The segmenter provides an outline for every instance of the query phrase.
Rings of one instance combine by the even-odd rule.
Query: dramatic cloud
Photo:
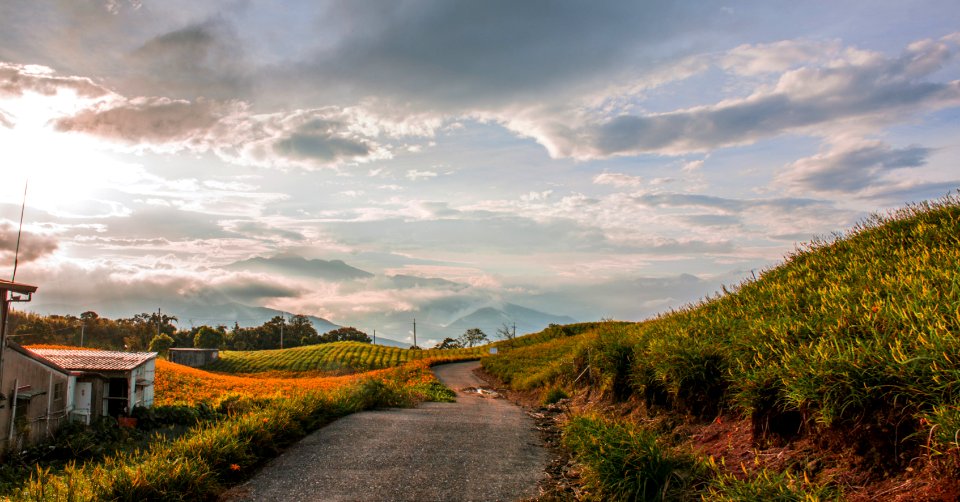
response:
[[[630,2],[607,2],[591,5],[565,0],[559,2],[494,0],[475,3],[453,3],[436,0],[421,0],[388,6],[373,2],[341,2],[319,19],[317,29],[331,39],[313,57],[275,77],[352,94],[388,96],[449,109],[503,104],[544,92],[561,92],[585,83],[605,80],[599,76],[636,61],[648,61],[672,50],[670,40],[690,26],[708,24],[719,8],[702,4],[693,9],[671,3],[640,6]],[[298,92],[311,94],[300,84]]]
[[[145,94],[152,95],[200,97],[227,99],[241,95],[250,85],[242,50],[242,42],[234,32],[231,26],[222,19],[201,22],[160,35],[149,40],[127,57],[134,75],[126,85],[134,86]]]
[[[798,192],[812,191],[817,192],[849,193],[863,191],[884,183],[884,177],[893,169],[920,167],[926,164],[930,149],[912,145],[902,149],[895,149],[879,141],[869,141],[861,140],[843,142],[820,154],[791,163],[778,179]]]
[[[431,115],[396,116],[392,110],[377,115],[361,107],[342,108],[332,107],[268,114],[252,114],[243,102],[225,102],[202,99],[192,101],[163,98],[117,98],[99,103],[74,115],[56,119],[55,124],[57,131],[83,133],[120,142],[140,149],[147,148],[162,152],[186,149],[198,152],[212,151],[225,160],[239,164],[272,167],[327,167],[356,162],[365,162],[392,157],[391,149],[386,143],[398,138],[430,136],[441,124],[441,119]]]
[[[56,129],[65,132],[81,132],[106,138],[119,140],[134,144],[144,143],[151,144],[164,144],[183,143],[188,145],[203,146],[208,140],[209,131],[225,117],[236,111],[234,106],[204,100],[193,102],[163,98],[136,98],[116,104],[102,104],[94,108],[85,110],[74,116],[56,120]]]
[[[41,234],[25,230],[20,237],[19,259],[20,263],[30,262],[51,254],[58,249],[58,239],[54,236]],[[8,221],[2,221],[0,225],[0,257],[6,262],[12,264],[17,247],[18,235],[18,226]]]
[[[579,112],[558,116],[535,111],[529,115],[502,119],[508,127],[536,139],[548,149],[552,156],[588,159],[649,153],[677,155],[751,143],[763,138],[799,131],[815,135],[823,134],[823,130],[809,129],[855,120],[864,120],[868,123],[886,124],[923,111],[960,105],[960,81],[940,83],[923,80],[956,57],[956,43],[949,37],[939,41],[925,40],[913,43],[899,57],[889,58],[880,54],[851,49],[822,65],[804,66],[783,73],[772,87],[763,86],[746,98],[725,100],[717,104],[654,114],[623,114],[613,117],[599,117]],[[786,64],[774,64],[755,58],[745,68],[761,67],[766,71]],[[761,69],[747,69],[752,73]]]
[[[718,2],[453,1],[290,0],[282,7],[260,0],[165,1],[140,4],[140,0],[7,0],[0,3],[0,142],[7,183],[0,184],[0,222],[17,221],[24,186],[29,185],[24,280],[42,283],[46,305],[107,306],[123,316],[162,304],[204,317],[231,317],[240,304],[321,315],[406,332],[414,315],[436,332],[479,308],[503,309],[509,302],[589,320],[605,316],[639,318],[712,291],[715,284],[770,265],[811,236],[843,230],[868,213],[939,195],[958,187],[960,86],[958,3],[947,0],[829,4],[766,2],[728,7]],[[317,271],[340,263],[371,273],[347,279]],[[0,257],[9,257],[10,224],[0,224]]]
[[[83,98],[94,98],[106,95],[108,91],[103,87],[93,82],[90,78],[71,76],[58,76],[52,68],[36,65],[25,65],[0,62],[0,97],[6,96],[20,96],[27,92],[32,92],[50,96],[54,95],[63,90],[68,90]]]

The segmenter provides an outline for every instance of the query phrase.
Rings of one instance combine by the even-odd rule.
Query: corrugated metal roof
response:
[[[7,290],[22,294],[27,294],[35,292],[37,290],[37,286],[27,285],[29,284],[17,283],[0,279],[0,290]]]
[[[29,350],[69,370],[102,371],[121,371],[132,370],[147,361],[156,357],[157,353],[153,352],[128,352],[93,350],[46,349],[37,348]]]

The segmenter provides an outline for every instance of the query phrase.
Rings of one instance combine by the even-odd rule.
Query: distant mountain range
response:
[[[360,308],[355,316],[350,309],[334,322],[318,316],[306,315],[320,334],[344,326],[352,326],[372,336],[376,330],[378,344],[402,347],[413,345],[413,324],[416,319],[417,344],[427,349],[447,337],[457,338],[468,329],[479,328],[492,340],[497,339],[497,329],[507,325],[519,335],[541,330],[550,324],[565,324],[577,322],[575,318],[551,314],[494,298],[493,293],[447,279],[399,274],[379,276],[352,266],[340,260],[308,259],[292,255],[279,255],[271,257],[256,257],[228,264],[225,269],[266,274],[280,284],[284,279],[317,280],[338,283],[352,283],[350,287],[373,291],[384,290],[393,291],[404,298],[408,289],[413,297],[427,298],[414,303],[410,310],[393,310],[371,311]],[[213,290],[203,294],[150,299],[126,298],[100,304],[78,305],[36,302],[34,311],[51,314],[78,314],[89,309],[107,317],[116,318],[128,317],[144,312],[155,312],[160,305],[164,313],[176,316],[181,330],[202,325],[233,327],[235,323],[242,327],[258,326],[279,315],[289,317],[298,314],[260,306],[250,305],[231,296],[230,290]],[[425,296],[412,290],[429,290]]]
[[[340,260],[331,260],[309,259],[292,255],[279,255],[270,258],[256,257],[230,264],[224,268],[231,270],[244,270],[254,272],[318,279],[333,281],[341,281],[374,277],[372,273],[353,267]]]
[[[515,329],[517,334],[523,334],[540,331],[551,324],[567,324],[576,323],[577,320],[567,316],[559,316],[550,314],[513,304],[508,303],[499,308],[485,307],[459,319],[447,326],[448,331],[461,333],[471,328],[481,328],[490,338],[496,338],[497,329],[505,325]]]

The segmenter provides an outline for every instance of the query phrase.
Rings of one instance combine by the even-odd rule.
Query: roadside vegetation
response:
[[[407,356],[390,368],[349,375],[330,377],[298,372],[298,366],[281,366],[274,373],[240,376],[215,373],[157,360],[155,407],[135,409],[133,414],[138,420],[137,429],[118,429],[115,420],[106,419],[92,427],[67,427],[50,441],[7,461],[0,475],[0,498],[15,500],[215,500],[225,489],[250,477],[258,467],[310,432],[339,417],[365,409],[410,406],[423,401],[452,401],[455,394],[434,378],[429,366],[441,362],[477,358],[469,352],[442,351],[424,358],[425,351],[416,351],[417,357]],[[282,357],[283,351],[271,351],[275,357]],[[350,342],[340,342],[332,345],[355,345]]]
[[[584,467],[583,481],[587,498],[663,499],[752,500],[819,500],[859,496],[871,486],[888,482],[891,495],[911,489],[907,497],[951,500],[960,495],[960,463],[960,198],[949,197],[871,218],[842,235],[815,241],[794,251],[783,264],[703,301],[640,323],[607,322],[559,327],[499,344],[499,354],[483,359],[484,368],[517,390],[533,390],[544,394],[561,389],[573,396],[572,418],[565,430],[565,442]],[[746,430],[742,440],[723,447],[713,436],[729,437]],[[631,466],[622,471],[607,462],[618,457]]]

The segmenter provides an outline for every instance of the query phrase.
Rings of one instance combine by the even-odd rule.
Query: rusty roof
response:
[[[7,347],[12,350],[19,353],[24,356],[32,359],[59,372],[66,374],[70,373],[69,369],[64,368],[52,361],[8,339],[6,342]]]
[[[152,352],[127,352],[96,350],[50,349],[34,348],[29,350],[43,357],[68,370],[95,371],[125,371],[134,369],[147,361],[156,357],[158,353]]]
[[[37,290],[37,286],[30,285],[21,283],[17,283],[1,279],[0,280],[0,290],[5,290],[12,291],[16,293],[25,294],[29,294],[34,292]]]

